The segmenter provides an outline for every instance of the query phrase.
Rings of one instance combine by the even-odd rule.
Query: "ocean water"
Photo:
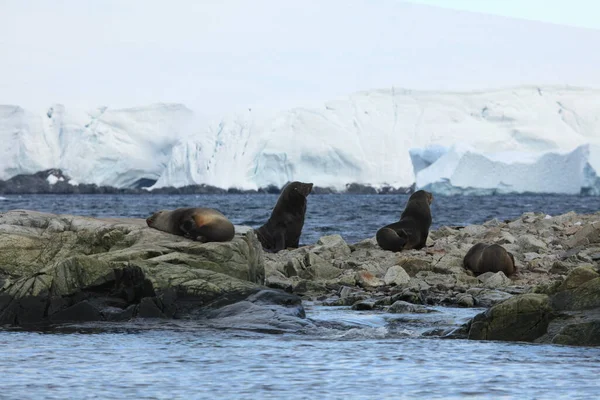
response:
[[[172,209],[180,207],[212,207],[220,210],[235,224],[259,227],[267,220],[277,200],[278,195],[5,195],[0,202],[0,212],[12,209],[28,209],[56,213],[63,213],[101,217],[129,217],[146,218],[158,209]],[[305,222],[300,244],[314,243],[319,237],[330,234],[341,234],[347,242],[352,243],[374,236],[378,228],[398,220],[409,196],[405,195],[309,195]],[[434,229],[444,225],[464,225],[484,222],[493,218],[503,219],[513,219],[525,212],[541,212],[551,215],[557,215],[572,211],[580,213],[592,213],[600,211],[600,196],[532,195],[503,195],[499,196],[436,196],[431,206]]]
[[[468,398],[511,399],[596,399],[600,391],[600,348],[596,348],[440,339],[423,335],[429,328],[456,326],[482,310],[435,307],[435,313],[408,315],[353,311],[345,307],[324,307],[306,303],[306,313],[316,327],[307,331],[278,334],[239,330],[216,330],[198,321],[171,321],[139,320],[120,325],[100,324],[66,325],[47,332],[29,332],[7,327],[0,329],[0,399],[56,399],[121,398],[154,399],[238,398],[249,399],[445,399]],[[0,199],[0,211],[21,208],[60,213],[118,217],[146,217],[155,210],[188,206],[217,207],[236,224],[258,226],[266,220],[277,198],[271,195],[141,196],[81,195],[77,196],[45,195],[41,196],[5,196]],[[378,226],[397,220],[408,196],[330,195],[310,195],[302,242],[311,244],[324,234],[340,233],[349,243],[373,236]],[[599,211],[599,199],[595,197],[563,196],[520,196],[446,197],[438,196],[432,207],[434,226],[479,223],[492,218],[512,219],[529,210],[557,215],[573,210],[588,213]]]

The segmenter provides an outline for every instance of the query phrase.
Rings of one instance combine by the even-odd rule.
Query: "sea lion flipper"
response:
[[[196,236],[194,240],[202,243],[206,243],[208,240],[206,236],[202,236],[198,235],[199,236]]]
[[[276,233],[275,237],[274,252],[277,252],[286,248],[285,243],[285,233],[282,229],[282,231]]]
[[[419,190],[412,194],[409,198],[404,210],[401,215],[399,221],[385,226],[379,229],[376,234],[376,238],[377,242],[382,249],[396,252],[413,249],[419,250],[426,246],[427,239],[432,220],[430,206],[433,200],[433,195],[429,192],[423,190]]]
[[[189,219],[190,220],[185,220],[184,222],[180,224],[180,230],[184,232],[184,236],[188,235],[189,237],[195,225],[193,220]]]
[[[405,234],[400,235],[394,230],[390,228],[385,227],[378,230],[376,236],[377,242],[382,249],[397,252],[401,251],[404,247],[407,241],[406,236],[406,232],[402,231]]]

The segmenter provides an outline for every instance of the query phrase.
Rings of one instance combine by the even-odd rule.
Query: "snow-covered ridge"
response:
[[[255,189],[271,185],[280,186],[291,180],[311,181],[317,186],[343,189],[348,182],[375,186],[407,187],[416,182],[418,187],[444,193],[532,192],[579,193],[583,191],[600,194],[600,90],[568,87],[536,87],[532,86],[474,92],[431,92],[396,89],[365,91],[327,103],[320,109],[296,108],[267,117],[249,110],[207,125],[197,124],[191,111],[180,105],[162,105],[126,110],[99,109],[93,112],[67,112],[63,106],[55,106],[41,114],[33,114],[14,106],[0,106],[0,139],[4,144],[0,153],[0,179],[50,168],[60,168],[77,182],[122,187],[130,186],[141,179],[157,180],[155,187],[205,184],[223,188]]]
[[[171,149],[176,142],[189,133],[194,114],[182,105],[172,104],[156,104],[145,107],[114,110],[104,107],[88,112],[76,109],[72,110],[60,105],[54,105],[40,113],[33,113],[16,106],[0,106],[0,179],[7,179],[18,174],[29,174],[52,168],[60,168],[76,182],[122,187],[134,185],[140,179],[157,179],[170,156]]]
[[[583,187],[595,181],[593,175],[600,167],[597,145],[600,141],[600,91],[592,89],[531,86],[479,92],[430,92],[395,89],[362,92],[328,103],[322,109],[293,109],[268,119],[254,117],[251,111],[223,120],[175,146],[166,168],[155,186],[184,185],[197,183],[253,189],[271,184],[279,186],[291,180],[311,181],[320,186],[331,186],[341,189],[350,182],[377,186],[407,187],[416,182],[418,187],[426,187],[437,192],[452,193],[464,191],[537,192],[579,193]]]

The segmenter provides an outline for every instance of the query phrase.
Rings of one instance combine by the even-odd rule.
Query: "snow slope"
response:
[[[600,90],[568,87],[535,87],[531,86],[474,92],[431,92],[396,89],[365,91],[329,102],[319,109],[297,108],[271,115],[261,115],[252,110],[226,117],[213,124],[199,125],[191,111],[180,105],[159,105],[121,110],[101,108],[88,113],[54,106],[37,115],[14,106],[0,106],[0,179],[51,168],[60,168],[76,182],[128,187],[143,178],[157,180],[155,187],[207,184],[225,188],[255,189],[271,185],[280,186],[295,179],[342,190],[349,182],[376,186],[406,187],[413,184],[440,193],[538,192],[573,193],[600,191]]]
[[[51,168],[60,168],[76,182],[121,187],[129,187],[142,178],[157,180],[170,155],[170,150],[179,139],[186,135],[193,119],[193,113],[182,105],[158,104],[146,107],[114,110],[105,107],[89,112],[78,110],[67,110],[63,105],[55,105],[41,113],[35,114],[16,106],[0,106],[0,179],[6,179],[20,173],[31,173]]]
[[[404,187],[416,182],[418,186],[444,193],[454,193],[463,191],[538,192],[579,193],[581,188],[594,182],[594,173],[600,169],[600,90],[564,87],[535,87],[531,86],[479,92],[428,92],[394,89],[362,92],[328,103],[322,109],[293,109],[269,118],[255,118],[251,111],[220,121],[194,136],[175,145],[172,156],[155,187],[174,186],[202,183],[223,187],[253,189],[273,184],[279,186],[291,180],[309,181],[321,186],[330,186],[340,189],[352,182],[382,186]]]

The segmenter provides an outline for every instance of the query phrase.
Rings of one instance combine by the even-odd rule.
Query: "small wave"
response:
[[[0,197],[0,201],[5,201],[9,199],[1,196]]]
[[[386,327],[371,327],[367,328],[352,328],[348,330],[327,329],[326,331],[320,331],[321,336],[331,339],[341,339],[345,340],[362,339],[383,339],[387,338],[389,332]]]

